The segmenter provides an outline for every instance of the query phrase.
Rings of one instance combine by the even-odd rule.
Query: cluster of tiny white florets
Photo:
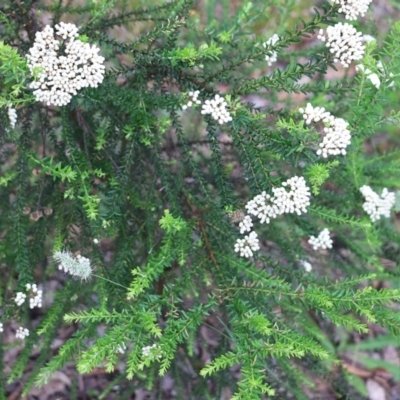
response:
[[[263,192],[252,199],[245,206],[249,214],[259,218],[261,223],[269,223],[271,218],[275,218],[279,215],[286,213],[295,213],[299,214],[307,212],[307,208],[310,204],[310,198],[311,194],[309,189],[306,184],[305,178],[296,176],[291,178],[287,181],[282,183],[282,187],[278,188],[272,188],[273,196]]]
[[[199,90],[195,90],[197,91],[192,91],[188,92],[189,99],[188,103],[182,106],[182,109],[185,110],[188,108],[192,107],[195,104],[200,105],[202,101],[198,100]]]
[[[4,332],[3,331],[3,323],[0,322],[0,333]]]
[[[317,122],[321,121],[325,123],[331,123],[333,118],[335,118],[327,111],[326,111],[324,107],[314,107],[309,103],[307,103],[306,108],[299,108],[299,112],[302,113],[307,125],[309,125],[313,122]]]
[[[253,223],[251,217],[247,215],[243,219],[239,224],[240,232],[242,234],[246,232],[250,232],[252,227],[253,227]]]
[[[232,121],[232,117],[227,109],[227,104],[224,98],[217,94],[213,100],[206,100],[202,106],[201,114],[209,114],[217,121],[222,124]]]
[[[349,20],[356,20],[359,16],[363,17],[366,13],[370,4],[371,4],[372,0],[333,0],[333,3],[340,5],[339,12],[345,14],[345,18]]]
[[[363,204],[363,209],[370,217],[373,222],[379,220],[382,216],[386,217],[390,217],[390,209],[394,206],[395,202],[395,194],[388,191],[386,187],[382,191],[381,197],[375,192],[369,186],[365,185],[360,188],[360,191],[366,200]]]
[[[312,246],[314,250],[316,250],[320,248],[324,249],[328,249],[332,248],[332,239],[330,238],[330,234],[329,230],[326,228],[319,233],[318,237],[311,236],[308,242]]]
[[[59,263],[58,269],[63,271],[79,278],[85,280],[89,278],[92,272],[92,268],[89,259],[80,255],[73,256],[67,251],[56,251],[52,257]]]
[[[39,290],[36,284],[26,284],[26,289],[28,293],[29,291],[29,296],[30,308],[32,309],[35,307],[42,307],[42,290]],[[21,292],[17,292],[16,296],[14,300],[17,305],[20,306],[25,302],[27,296],[25,293]]]
[[[313,107],[309,102],[305,109],[301,108],[298,111],[303,114],[303,118],[306,120],[306,124],[310,124],[313,122],[317,122],[321,121],[326,125],[324,128],[325,135],[322,141],[319,145],[320,148],[317,151],[317,155],[321,155],[324,159],[329,156],[344,155],[346,154],[346,149],[351,142],[351,134],[348,129],[348,123],[341,118],[337,118],[333,116],[323,107]]]
[[[25,328],[21,327],[19,327],[16,332],[16,338],[18,339],[22,339],[22,340],[29,336],[29,330]]]
[[[270,66],[277,61],[277,52],[272,50],[271,55],[266,55],[265,58],[268,64],[268,66]],[[276,34],[275,34],[263,44],[264,47],[273,46],[279,41],[279,36]]]
[[[71,100],[73,95],[76,95],[79,90],[85,87],[96,87],[103,81],[105,69],[104,64],[104,58],[98,55],[99,49],[97,46],[93,45],[77,40],[78,34],[78,29],[74,24],[61,22],[55,26],[56,35],[64,41],[55,40],[53,27],[48,26],[41,32],[36,32],[35,41],[27,56],[28,62],[28,66],[32,75],[39,71],[37,79],[30,84],[31,88],[35,89],[33,93],[38,101],[42,101],[49,105],[57,105],[62,106],[68,104]],[[65,55],[61,54],[62,50]]]
[[[305,179],[302,177],[295,176],[284,182],[282,184],[283,187],[279,188],[273,188],[272,190],[274,194],[273,199],[274,205],[276,205],[278,209],[280,214],[287,213],[295,213],[299,215],[307,212],[307,208],[310,204],[310,200],[311,194],[309,188],[307,187]]]
[[[8,116],[11,128],[14,128],[16,124],[17,120],[17,114],[15,108],[14,108],[11,106],[9,106],[8,109]]]
[[[16,296],[14,300],[17,305],[20,306],[25,302],[26,298],[26,294],[25,294],[22,292],[17,292]]]
[[[150,355],[152,351],[152,349],[160,349],[160,347],[158,345],[154,344],[150,346],[146,346],[142,348],[142,355],[145,357]],[[158,354],[157,357],[160,358],[161,358],[161,354]]]
[[[26,290],[30,292],[29,294],[30,308],[32,309],[35,307],[42,307],[42,290],[39,290],[36,284],[27,284],[26,286]]]
[[[260,249],[259,245],[259,241],[257,233],[253,231],[249,233],[251,234],[245,236],[244,239],[239,239],[236,241],[234,251],[239,253],[241,257],[249,258],[253,256],[253,252],[258,250]]]
[[[362,60],[365,50],[365,46],[363,43],[362,34],[356,30],[353,26],[347,23],[339,23],[333,26],[329,26],[326,30],[326,34],[322,28],[319,32],[318,38],[326,43],[326,45],[334,56],[334,62],[340,62],[345,67],[349,67],[351,61]]]

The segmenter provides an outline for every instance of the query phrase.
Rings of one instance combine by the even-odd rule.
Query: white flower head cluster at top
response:
[[[278,188],[272,188],[273,196],[263,192],[252,199],[245,206],[249,214],[258,217],[261,223],[269,223],[271,218],[275,218],[279,215],[286,213],[296,213],[299,215],[307,212],[307,208],[310,204],[310,198],[311,194],[303,177],[294,176],[285,182],[282,183],[282,187]]]
[[[330,238],[330,234],[329,230],[326,228],[319,233],[318,237],[311,236],[308,242],[312,246],[314,250],[316,250],[320,248],[324,249],[328,249],[332,248],[332,239]]]
[[[160,347],[158,345],[154,344],[150,346],[146,346],[142,348],[142,354],[144,357],[148,356],[152,353],[152,349],[160,349]],[[158,354],[157,357],[160,358],[161,358],[161,354]]]
[[[227,109],[227,104],[224,99],[218,93],[213,100],[206,100],[202,106],[201,114],[206,115],[204,114],[209,114],[217,121],[222,124],[232,121],[232,117]]]
[[[83,280],[87,280],[90,276],[92,272],[92,268],[89,259],[80,255],[74,257],[67,251],[56,251],[53,256],[54,260],[59,263],[58,269],[70,274]]]
[[[16,332],[16,338],[18,339],[22,339],[22,340],[29,336],[29,330],[25,328],[19,327]]]
[[[352,61],[362,60],[365,50],[365,46],[362,39],[362,34],[356,30],[353,26],[347,23],[341,23],[341,22],[333,26],[329,26],[326,30],[326,34],[322,28],[319,32],[318,39],[324,41],[332,54],[334,54],[334,61],[339,62],[345,67],[349,67]]]
[[[333,0],[333,3],[340,5],[339,12],[344,13],[347,20],[356,20],[359,16],[363,17],[366,13],[370,4],[371,4],[372,0]]]
[[[329,156],[344,155],[346,154],[346,149],[351,142],[351,134],[348,129],[348,123],[341,118],[337,118],[333,116],[323,107],[313,107],[309,102],[304,110],[302,107],[298,111],[303,114],[303,118],[306,120],[306,124],[311,124],[311,122],[317,122],[321,121],[326,125],[324,128],[325,135],[322,141],[319,145],[320,148],[317,151],[317,155],[321,155],[324,159]]]
[[[369,186],[365,185],[360,188],[360,191],[366,200],[363,204],[363,209],[370,217],[373,223],[378,220],[383,216],[386,217],[390,217],[390,209],[394,206],[395,202],[395,193],[388,191],[386,187],[382,191],[381,197],[375,192]]]
[[[98,55],[99,49],[97,46],[93,45],[77,40],[78,34],[78,29],[74,24],[61,22],[55,26],[56,33],[64,42],[55,39],[53,27],[48,26],[41,32],[36,32],[35,41],[27,56],[28,62],[28,66],[32,75],[39,67],[39,73],[37,79],[30,84],[31,88],[35,89],[33,93],[38,101],[42,101],[49,105],[63,106],[69,103],[74,95],[81,89],[87,87],[96,87],[103,81],[105,69],[104,64],[104,58]],[[61,54],[62,50],[65,55]]]
[[[270,56],[268,55],[265,56],[265,60],[267,61],[268,65],[269,66],[270,66],[277,61],[277,53],[276,51],[272,51]],[[274,46],[279,40],[279,36],[276,34],[275,34],[262,45],[265,47],[270,46]]]
[[[11,106],[9,106],[8,109],[8,116],[11,128],[14,128],[16,124],[17,120],[17,114],[15,108],[14,108]]]
[[[260,249],[259,244],[258,236],[256,232],[252,231],[250,234],[245,236],[244,239],[237,239],[236,243],[235,244],[234,251],[239,253],[241,257],[249,258],[253,256],[253,252],[258,250]]]
[[[188,92],[189,99],[188,103],[182,106],[182,109],[185,110],[188,108],[192,107],[195,104],[200,105],[202,101],[198,100],[199,90],[195,90],[197,91],[192,91]]]

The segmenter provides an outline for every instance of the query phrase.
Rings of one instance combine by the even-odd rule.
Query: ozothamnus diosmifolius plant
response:
[[[0,7],[0,106],[1,308],[2,354],[12,345],[22,346],[17,359],[1,376],[0,399],[7,399],[7,385],[24,377],[23,394],[50,381],[53,374],[72,361],[81,375],[100,367],[110,374],[110,384],[98,397],[105,398],[114,389],[125,399],[142,386],[162,397],[161,381],[168,374],[180,399],[219,399],[227,389],[234,399],[289,398],[308,399],[316,379],[324,379],[333,393],[360,396],[360,384],[353,386],[343,366],[336,332],[350,340],[352,334],[366,334],[375,324],[396,335],[400,335],[399,291],[393,283],[399,274],[400,238],[395,211],[399,211],[400,165],[399,141],[387,134],[399,121],[400,23],[396,23],[380,37],[372,21],[374,1],[281,1],[205,2],[206,9],[189,0],[162,2],[147,9],[128,1],[88,1],[76,6],[30,0],[4,2]],[[62,328],[74,328],[74,332],[55,353],[52,346]],[[374,138],[385,133],[393,148],[378,147]],[[33,350],[36,354],[34,369],[26,369]]]

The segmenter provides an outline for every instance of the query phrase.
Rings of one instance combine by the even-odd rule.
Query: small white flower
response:
[[[365,33],[362,37],[363,41],[367,43],[372,41],[376,41],[376,38],[370,35],[366,34]]]
[[[363,204],[363,209],[370,217],[373,223],[378,220],[383,216],[389,218],[391,209],[395,203],[395,193],[389,192],[386,187],[382,191],[381,197],[370,188],[372,187],[365,185],[360,188],[360,191],[366,200]]]
[[[250,234],[245,236],[244,239],[237,239],[234,250],[236,252],[240,252],[240,256],[243,257],[249,258],[253,256],[253,252],[259,250],[259,248],[260,250],[258,237],[256,232],[252,231]]]
[[[25,328],[19,327],[16,332],[16,338],[22,340],[29,336],[29,330]]]
[[[211,100],[206,100],[202,106],[201,114],[205,115],[209,114],[217,121],[222,124],[232,121],[232,117],[227,109],[227,104],[224,99],[218,94]]]
[[[387,76],[385,73],[385,69],[383,64],[382,61],[379,60],[377,63],[377,66],[381,73],[384,77],[388,77]],[[396,84],[395,83],[394,81],[389,79],[394,77],[394,75],[391,71],[389,74],[389,78],[385,78],[387,79],[385,80],[386,84],[388,81],[389,83],[387,87],[392,87]]]
[[[17,292],[16,296],[14,300],[17,305],[20,306],[25,302],[26,298],[26,294],[25,294],[22,292]]]
[[[243,220],[239,223],[240,233],[243,234],[243,233],[251,231],[251,229],[253,225],[253,223],[250,216],[245,216]]]
[[[2,333],[4,329],[3,325],[4,324],[0,322],[0,333]]]
[[[366,13],[370,4],[371,4],[372,0],[331,0],[336,4],[340,5],[339,12],[344,13],[347,20],[356,20],[359,16],[363,17]]]
[[[182,107],[183,110],[187,110],[186,109],[191,107],[195,104],[200,105],[202,101],[198,100],[199,90],[195,90],[197,91],[190,91],[188,94],[189,97],[189,101],[184,105]]]
[[[333,244],[331,237],[330,239],[330,234],[329,230],[326,228],[322,230],[318,236],[318,237],[311,236],[308,242],[308,243],[312,245],[314,250],[316,250],[320,248],[324,249],[328,249],[332,248],[332,244]]]
[[[14,108],[11,106],[9,106],[8,109],[8,115],[11,128],[15,128],[15,127],[17,120],[17,114],[15,108]]]
[[[93,243],[97,245],[99,242],[100,241],[96,238],[94,238],[93,241]]]
[[[362,60],[365,50],[365,46],[362,39],[362,34],[356,30],[353,26],[347,23],[341,23],[341,22],[333,26],[329,26],[326,30],[325,34],[322,28],[319,32],[318,38],[326,43],[326,45],[334,56],[334,62],[340,62],[345,68],[349,67],[352,61]]]
[[[268,55],[265,56],[265,60],[267,61],[268,65],[269,66],[270,66],[277,61],[277,53],[276,51],[272,51],[270,56]],[[276,34],[275,34],[263,44],[264,47],[273,46],[279,41],[279,36]]]
[[[364,65],[360,64],[356,66],[356,71],[365,74],[367,77],[376,88],[379,89],[381,83],[378,75],[367,68],[364,67]]]
[[[307,272],[311,272],[312,270],[312,265],[308,262],[304,260],[300,260],[300,264],[304,269]]]
[[[150,355],[152,353],[152,349],[156,349],[158,350],[161,348],[158,345],[154,344],[150,346],[146,346],[142,348],[142,356],[146,357]],[[157,354],[157,358],[161,358],[161,354]]]
[[[68,251],[56,251],[53,256],[54,260],[58,262],[59,264],[58,268],[63,271],[72,275],[78,277],[83,280],[87,280],[90,276],[92,272],[92,268],[90,264],[90,260],[88,258],[78,255],[75,257],[71,255]]]

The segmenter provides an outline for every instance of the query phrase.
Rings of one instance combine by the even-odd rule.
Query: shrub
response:
[[[224,1],[221,18],[204,18],[191,0],[178,0],[147,8],[129,8],[126,2],[101,0],[77,6],[27,1],[6,2],[0,10],[2,41],[0,45],[1,95],[0,99],[2,175],[0,179],[2,291],[2,324],[18,323],[17,337],[23,340],[23,349],[6,378],[9,383],[21,378],[34,347],[40,352],[23,386],[26,395],[34,384],[44,384],[71,359],[81,375],[101,365],[110,373],[124,361],[102,398],[118,383],[122,397],[142,384],[161,395],[157,379],[169,373],[183,398],[220,398],[223,387],[229,387],[235,399],[258,399],[266,396],[308,398],[315,377],[335,372],[332,391],[354,393],[347,380],[363,391],[345,372],[335,340],[335,332],[366,333],[375,323],[399,335],[400,316],[394,304],[400,300],[400,291],[389,284],[398,273],[386,265],[398,263],[400,237],[394,223],[395,190],[399,187],[400,152],[371,146],[373,136],[398,123],[400,114],[391,108],[400,69],[400,23],[393,24],[381,47],[376,40],[366,42],[361,33],[375,33],[349,2],[318,2],[303,21],[296,2],[246,1],[235,7]],[[75,324],[76,330],[55,355],[50,348],[61,325]],[[51,277],[60,283],[52,301],[46,300]],[[217,334],[214,345],[205,340],[205,331]],[[31,308],[40,307],[44,296],[43,306],[33,324]],[[329,74],[334,69],[341,76],[334,81]],[[204,11],[213,17],[213,2]],[[123,39],[116,37],[119,31],[126,31]],[[7,398],[4,384],[0,396]],[[267,22],[268,31],[259,28]]]

